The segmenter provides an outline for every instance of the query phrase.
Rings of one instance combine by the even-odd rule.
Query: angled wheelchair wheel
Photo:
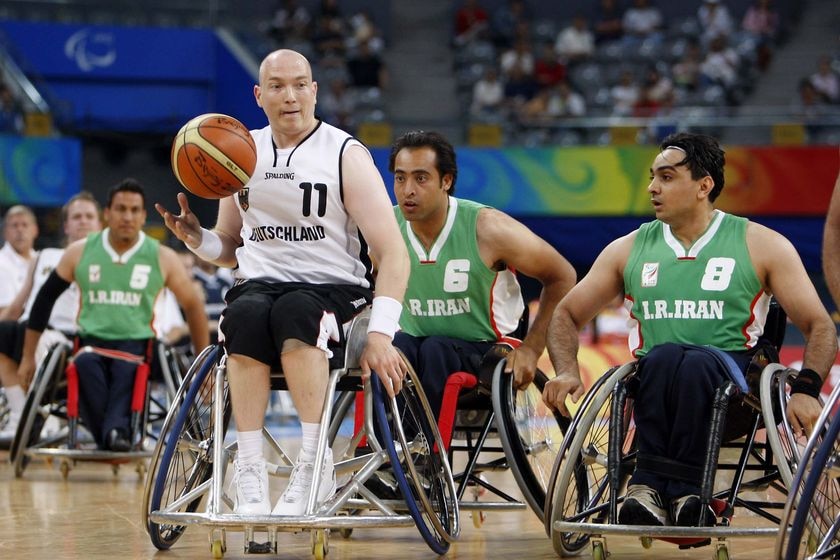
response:
[[[840,478],[838,474],[840,468],[840,415],[836,415],[831,421],[820,445],[810,459],[810,470],[803,464],[801,474],[797,474],[797,480],[803,479],[802,490],[798,497],[799,506],[795,512],[784,552],[785,560],[828,558],[840,558]]]
[[[760,399],[762,412],[768,440],[782,481],[787,488],[791,488],[793,480],[793,475],[801,461],[802,449],[797,443],[786,415],[787,402],[789,398],[786,390],[789,374],[793,371],[778,364],[770,364],[763,370],[760,381]]]
[[[496,366],[493,377],[492,398],[500,439],[515,479],[528,504],[543,522],[546,493],[553,465],[564,436],[571,420],[557,413],[552,413],[542,402],[542,391],[549,378],[542,372],[538,370],[534,380],[524,391],[513,388],[513,374],[505,374],[503,370],[506,360],[502,359]]]
[[[219,350],[219,346],[209,346],[199,355],[186,375],[175,397],[174,402],[163,424],[157,444],[152,457],[143,497],[145,523],[152,542],[160,550],[170,549],[187,527],[181,525],[159,524],[148,519],[151,512],[171,507],[187,497],[176,509],[181,512],[193,512],[198,508],[205,493],[201,492],[194,497],[188,497],[191,492],[210,479],[212,472],[213,438],[214,420],[213,412],[215,381],[214,370]],[[231,406],[226,402],[223,420],[227,424]]]
[[[21,477],[29,461],[25,450],[39,445],[48,446],[57,442],[43,441],[41,433],[48,417],[52,414],[66,418],[66,380],[64,374],[64,369],[70,348],[60,343],[50,348],[47,354],[38,367],[31,383],[14,439],[10,448],[10,461],[14,467],[16,477]]]
[[[373,395],[374,412],[384,446],[387,450],[395,477],[410,514],[423,538],[432,550],[438,554],[445,554],[459,532],[459,514],[453,478],[438,428],[416,373],[407,363],[408,374],[404,380],[403,388],[397,398],[389,399],[378,377],[374,373],[370,378]]]
[[[634,466],[634,431],[630,416],[630,408],[626,402],[623,410],[613,411],[614,397],[613,390],[619,382],[635,372],[636,363],[630,363],[605,374],[597,385],[591,389],[585,401],[578,411],[558,454],[556,476],[550,497],[552,504],[550,516],[545,519],[555,551],[562,556],[578,555],[591,539],[588,534],[557,531],[553,524],[558,521],[572,522],[605,523],[609,520],[611,503],[610,492],[610,475],[616,476],[616,495],[621,495]],[[608,469],[611,413],[618,413],[622,419],[619,443],[620,455],[615,472]]]

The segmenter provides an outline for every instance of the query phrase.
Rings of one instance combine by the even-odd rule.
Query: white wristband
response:
[[[221,239],[218,234],[213,231],[202,228],[201,230],[202,234],[201,241],[198,247],[194,248],[187,246],[192,252],[202,259],[206,261],[212,262],[216,260],[221,256],[223,247]]]
[[[388,335],[392,340],[397,330],[402,309],[402,303],[393,298],[385,296],[378,296],[373,299],[371,312],[367,332],[377,332]]]

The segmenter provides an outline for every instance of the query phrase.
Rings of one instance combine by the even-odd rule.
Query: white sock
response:
[[[310,462],[314,461],[318,446],[318,441],[321,424],[319,423],[313,423],[301,422],[302,432],[302,443],[300,456]]]
[[[13,385],[5,388],[6,397],[10,411],[17,413],[21,413],[24,407],[26,399],[26,395],[21,386],[19,385]]]
[[[261,459],[263,458],[263,441],[262,430],[257,430],[253,431],[237,431],[237,441],[238,447],[237,456],[237,460],[241,462],[249,462]]]

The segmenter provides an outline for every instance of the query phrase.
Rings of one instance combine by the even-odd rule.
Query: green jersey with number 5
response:
[[[164,284],[159,262],[159,243],[141,232],[138,242],[121,256],[108,243],[108,229],[101,232],[89,235],[79,262],[75,270],[75,279],[80,289],[81,297],[80,312],[78,320],[80,335],[107,340],[136,340],[152,338],[156,336],[152,328],[154,303]]]
[[[641,357],[656,345],[669,342],[711,346],[728,351],[742,351],[753,347],[763,331],[770,300],[769,295],[764,292],[751,261],[746,242],[747,219],[715,210],[711,221],[703,235],[687,248],[678,241],[668,225],[658,220],[644,224],[638,230],[624,273],[625,305],[631,313],[630,349],[635,357]]]

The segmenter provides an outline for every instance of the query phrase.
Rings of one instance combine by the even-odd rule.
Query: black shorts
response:
[[[5,355],[16,362],[20,362],[24,340],[26,326],[26,322],[10,321],[0,321],[0,354]]]
[[[349,321],[372,301],[371,289],[345,285],[315,285],[295,283],[270,283],[259,281],[248,281],[231,288],[225,296],[227,306],[220,319],[221,342],[228,353],[248,356],[274,368],[280,366],[280,356],[284,341],[295,339],[324,350],[332,358],[332,350],[344,343],[343,324]]]

